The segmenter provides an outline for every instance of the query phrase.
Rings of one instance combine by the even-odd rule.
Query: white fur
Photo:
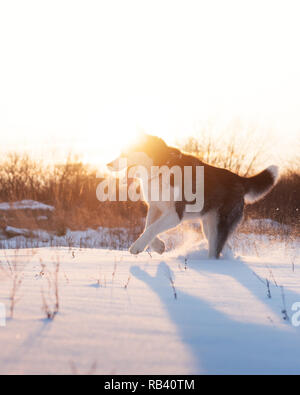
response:
[[[278,166],[272,165],[267,168],[267,169],[272,175],[274,180],[274,184],[277,180],[279,175],[279,170]]]
[[[272,175],[274,182],[272,186],[269,187],[271,188],[266,189],[265,192],[261,193],[256,193],[252,191],[246,194],[245,195],[244,199],[247,205],[248,204],[254,203],[257,201],[261,199],[268,194],[268,193],[273,186],[276,182],[278,178],[279,172],[279,170],[277,166],[273,165],[271,166],[269,166],[266,170]]]
[[[146,228],[140,237],[134,242],[129,251],[133,254],[138,254],[144,250],[152,241],[157,235],[177,226],[180,222],[178,215],[174,209],[172,212],[169,212],[163,215],[157,220],[152,224]]]
[[[155,222],[155,221],[161,214],[160,210],[158,208],[155,204],[154,204],[149,205],[146,221],[146,228],[148,227]],[[151,243],[150,245],[153,250],[158,253],[161,254],[165,251],[165,245],[163,241],[157,237],[155,237]]]
[[[218,217],[216,211],[209,211],[202,219],[202,221],[203,231],[208,242],[209,248],[209,258],[215,258],[216,254],[217,242],[217,227]]]

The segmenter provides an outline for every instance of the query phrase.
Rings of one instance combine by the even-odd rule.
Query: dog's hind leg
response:
[[[216,211],[212,211],[208,213],[207,213],[203,219],[202,222],[203,227],[203,231],[208,242],[209,250],[209,258],[215,258],[216,256],[217,240],[217,235],[218,217]]]
[[[234,206],[230,211],[226,210],[225,212],[221,210],[218,217],[216,246],[215,254],[215,258],[218,259],[229,237],[234,231],[238,225],[242,218],[243,214],[243,207],[244,205],[242,201]]]
[[[208,241],[209,247],[209,258],[218,259],[229,237],[233,232],[239,223],[242,217],[243,213],[243,202],[237,202],[235,206],[230,208],[226,207],[226,209],[221,209],[217,212],[218,211],[213,211],[206,214],[202,221],[203,225],[203,230],[206,237]]]

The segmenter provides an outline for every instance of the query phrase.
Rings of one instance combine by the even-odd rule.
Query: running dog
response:
[[[170,169],[174,166],[179,167],[183,170],[187,165],[193,169],[201,165],[204,169],[204,203],[200,212],[191,212],[187,210],[188,201],[184,198],[177,200],[175,191],[183,185],[177,185],[174,177],[170,179],[174,197],[168,201],[154,201],[148,198],[148,212],[144,231],[129,249],[132,254],[139,254],[149,246],[157,253],[162,254],[165,250],[165,245],[158,235],[178,225],[183,221],[197,218],[201,219],[204,233],[208,241],[209,247],[209,258],[218,259],[228,239],[242,219],[245,204],[257,201],[266,195],[276,183],[278,172],[277,166],[272,166],[252,177],[242,177],[227,170],[206,164],[194,156],[186,154],[175,148],[169,146],[160,138],[148,135],[143,135],[139,142],[122,152],[119,158],[111,162],[106,166],[112,171],[122,171],[124,167],[131,168],[141,166],[148,172],[149,176],[148,180],[151,181],[151,168],[166,166]],[[196,171],[192,171],[192,177],[193,189],[196,182]],[[143,190],[147,185],[142,185]]]

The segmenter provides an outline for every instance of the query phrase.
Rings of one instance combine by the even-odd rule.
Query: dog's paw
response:
[[[144,250],[146,246],[143,244],[142,244],[140,240],[137,240],[136,242],[132,244],[129,250],[130,253],[136,255],[144,251]]]
[[[157,238],[155,238],[153,242],[151,244],[151,248],[156,252],[159,254],[163,254],[165,251],[165,244],[161,239]]]

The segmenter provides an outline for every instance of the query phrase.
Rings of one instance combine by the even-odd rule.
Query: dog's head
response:
[[[148,169],[152,166],[159,166],[163,164],[166,160],[169,150],[169,148],[164,141],[160,138],[153,136],[145,134],[134,144],[127,149],[123,151],[120,156],[111,162],[106,165],[110,171],[120,171],[126,168],[130,168],[136,166],[142,166]]]

